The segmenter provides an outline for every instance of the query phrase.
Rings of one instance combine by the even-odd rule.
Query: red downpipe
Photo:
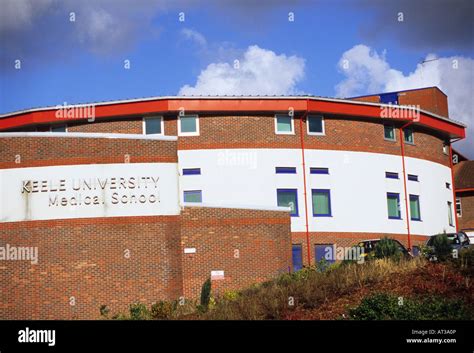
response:
[[[456,231],[457,233],[459,230],[458,218],[456,208],[456,193],[454,181],[453,161],[452,152],[452,142],[456,142],[457,141],[461,139],[459,139],[454,141],[450,141],[449,148],[450,167],[451,171],[451,183],[453,194],[453,204],[454,210],[453,215],[455,219],[455,223]]]
[[[309,236],[308,215],[307,195],[306,178],[305,152],[304,142],[303,123],[303,119],[307,119],[306,118],[308,114],[309,104],[308,99],[306,102],[307,104],[306,111],[300,119],[300,133],[301,141],[302,163],[303,172],[304,192],[305,216],[305,224],[306,234],[307,250],[308,266],[312,265],[311,264],[311,259],[310,240]]]
[[[411,243],[410,222],[410,217],[408,208],[407,187],[406,175],[405,160],[405,154],[404,145],[403,130],[410,125],[414,123],[413,122],[412,120],[401,127],[399,132],[400,138],[401,150],[403,175],[405,204],[406,216],[407,233],[408,237],[408,250],[411,251]]]

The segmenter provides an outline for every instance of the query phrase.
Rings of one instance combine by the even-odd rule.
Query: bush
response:
[[[450,257],[452,250],[450,242],[446,234],[437,234],[433,240],[433,251],[438,261],[445,261]]]
[[[401,252],[397,243],[391,239],[385,237],[378,242],[376,243],[374,251],[375,258],[379,259],[384,258],[390,258],[399,259],[401,256]]]
[[[349,315],[351,319],[358,320],[472,320],[473,316],[473,310],[467,306],[463,301],[456,299],[456,300],[439,297],[430,297],[423,299],[405,298],[399,303],[399,299],[396,295],[384,293],[377,293],[364,298],[358,307],[349,310]]]
[[[211,286],[212,286],[210,277],[204,283],[201,290],[200,302],[201,308],[203,311],[207,311],[209,307],[209,305],[211,298]]]
[[[150,314],[153,319],[160,320],[164,320],[172,318],[176,308],[175,303],[171,302],[164,301],[160,301],[151,305],[151,312]]]
[[[145,304],[141,303],[133,303],[135,304],[131,304],[129,309],[130,313],[130,319],[133,320],[149,320],[151,317],[151,315]]]

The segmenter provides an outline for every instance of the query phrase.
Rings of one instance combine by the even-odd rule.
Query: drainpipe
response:
[[[405,162],[405,154],[404,143],[403,130],[410,125],[413,124],[413,120],[411,120],[401,127],[399,131],[400,140],[401,148],[402,163],[403,177],[404,193],[405,203],[406,217],[406,221],[408,241],[408,250],[411,251],[411,244],[410,221],[410,217],[408,208],[407,187],[406,173]]]
[[[459,139],[451,141],[450,139],[449,150],[450,165],[451,173],[451,183],[453,194],[453,204],[454,208],[453,217],[455,218],[455,222],[456,232],[460,231],[459,230],[458,218],[456,208],[456,196],[454,178],[453,164],[452,151],[452,143],[461,140],[461,138]]]
[[[306,103],[307,104],[306,111],[300,119],[300,132],[301,142],[302,164],[303,171],[304,193],[305,217],[306,240],[307,244],[307,250],[308,266],[312,265],[311,264],[311,257],[310,240],[309,236],[308,213],[307,197],[306,176],[305,152],[304,142],[303,119],[307,118],[309,106],[309,102],[307,98]]]

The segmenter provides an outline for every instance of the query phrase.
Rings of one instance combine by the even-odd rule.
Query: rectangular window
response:
[[[326,189],[312,189],[312,196],[313,216],[318,217],[332,217],[331,210],[330,190]]]
[[[143,119],[143,130],[144,134],[155,134],[162,135],[163,133],[163,119],[160,115],[160,117],[148,117]]]
[[[309,135],[323,135],[325,134],[324,123],[324,118],[321,116],[309,116],[307,120],[307,127],[308,131],[307,131]]]
[[[298,210],[297,193],[297,189],[277,189],[277,205],[281,207],[290,207],[291,210],[290,215],[293,217],[298,217]]]
[[[316,244],[315,247],[315,257],[316,263],[318,263],[323,260],[329,263],[333,263],[335,262],[334,245],[332,244]]]
[[[302,245],[300,244],[293,244],[292,247],[292,254],[293,270],[294,272],[297,271],[301,270],[303,266],[302,255]]]
[[[461,200],[460,198],[456,198],[456,212],[458,217],[461,218],[462,216],[462,207]]]
[[[385,125],[384,126],[384,137],[386,140],[395,141],[396,141],[395,133],[395,129],[393,125],[387,124]]]
[[[311,168],[310,169],[310,174],[329,174],[329,170],[328,168],[318,167],[313,167]]]
[[[409,181],[414,181],[418,182],[418,177],[417,175],[409,174],[408,173],[408,177],[407,175]]]
[[[52,125],[51,128],[51,132],[67,132],[67,125],[63,124],[65,125]]]
[[[413,128],[412,128],[409,127],[404,129],[404,140],[405,142],[410,144],[414,144],[414,135]]]
[[[275,169],[275,173],[278,174],[296,174],[296,167],[276,167]]]
[[[451,189],[451,184],[447,182],[445,184],[447,189]]]
[[[200,175],[201,173],[201,169],[199,168],[186,168],[188,169],[183,169],[183,171],[182,175]]]
[[[447,203],[448,209],[448,217],[449,225],[452,226],[454,225],[453,220],[452,204],[453,203],[448,201]]]
[[[294,132],[294,124],[293,117],[286,115],[276,115],[275,118],[275,132],[278,134],[293,134]]]
[[[202,203],[202,191],[200,190],[192,190],[190,191],[184,191],[184,202],[197,203]]]
[[[420,210],[419,196],[417,195],[409,195],[410,207],[410,212],[411,220],[418,221],[422,220],[421,219]]]
[[[388,217],[390,219],[401,219],[401,215],[399,201],[399,194],[397,193],[387,193],[387,197]]]
[[[393,179],[399,179],[399,177],[398,173],[394,172],[387,172],[385,173],[386,177],[386,178]]]
[[[197,115],[186,115],[182,116],[178,116],[178,127],[179,135],[182,136],[194,136],[199,135],[199,119]]]

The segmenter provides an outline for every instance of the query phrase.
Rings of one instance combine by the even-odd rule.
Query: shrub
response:
[[[212,286],[210,277],[204,283],[201,290],[200,302],[201,308],[203,311],[207,311],[208,309],[211,298],[211,286]]]
[[[162,301],[160,301],[151,305],[151,312],[150,314],[151,318],[158,320],[163,320],[172,318],[173,315],[175,311],[176,307],[174,302]]]
[[[445,261],[450,257],[452,249],[451,246],[450,241],[447,236],[446,234],[437,234],[433,240],[433,251],[438,261]]]
[[[110,314],[110,308],[106,305],[101,305],[99,309],[100,311],[100,315],[105,318],[108,318],[109,312]]]
[[[456,299],[448,299],[440,297],[430,297],[422,299],[410,298],[403,298],[403,302],[399,302],[399,298],[396,295],[384,293],[378,293],[365,297],[357,307],[349,310],[349,315],[351,319],[360,320],[472,320],[473,314],[472,307],[468,307],[463,301]]]
[[[141,303],[133,303],[135,304],[131,304],[129,309],[130,313],[130,319],[133,320],[147,320],[151,318],[151,317],[150,313],[145,304]]]
[[[374,251],[375,258],[379,259],[384,258],[391,258],[398,259],[401,257],[401,253],[399,247],[397,243],[391,239],[385,237],[378,242],[376,243]]]

